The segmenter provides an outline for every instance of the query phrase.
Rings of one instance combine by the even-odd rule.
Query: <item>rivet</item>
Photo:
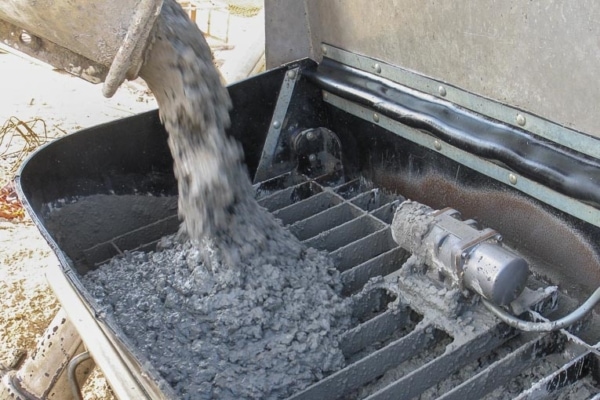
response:
[[[310,162],[312,162],[316,161],[316,155],[314,154],[310,154],[309,157],[308,156]]]
[[[322,50],[323,54],[327,54],[327,48],[324,44],[322,47]]]
[[[446,91],[445,87],[441,86],[438,87],[438,92],[440,96],[445,97],[447,95],[447,91]]]
[[[375,63],[373,67],[375,71],[375,72],[380,73],[381,73],[382,70],[380,65],[377,62],[376,65]]]
[[[277,129],[280,128],[281,125],[279,121],[274,121],[272,125],[273,127],[273,128]]]
[[[518,179],[517,180],[517,176],[511,173],[509,175],[509,182],[514,185],[516,184]]]
[[[33,38],[28,32],[24,31],[21,32],[19,39],[23,44],[29,45],[33,42]]]
[[[378,114],[376,113],[373,114],[373,119],[375,122],[379,122],[380,118]]]
[[[296,71],[294,70],[289,70],[287,73],[287,77],[291,79],[294,79],[296,76]]]
[[[19,37],[19,42],[29,47],[34,50],[38,50],[41,45],[40,39],[23,30],[20,34]]]
[[[516,119],[517,124],[521,126],[524,126],[526,123],[526,117],[521,114],[517,114]]]
[[[434,143],[434,148],[439,151],[442,147],[441,143],[437,140],[435,140]]]

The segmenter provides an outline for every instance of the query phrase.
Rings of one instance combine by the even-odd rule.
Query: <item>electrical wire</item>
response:
[[[508,325],[517,329],[529,332],[545,332],[556,331],[570,326],[580,320],[590,312],[591,312],[595,305],[600,302],[600,286],[581,306],[566,316],[555,321],[541,322],[537,322],[525,321],[507,313],[506,311],[483,298],[482,299],[483,304],[502,321]]]

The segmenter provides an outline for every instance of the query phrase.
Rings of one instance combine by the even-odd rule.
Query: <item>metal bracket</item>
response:
[[[342,169],[342,162],[341,143],[337,135],[327,128],[322,127],[308,129],[296,134],[291,141],[291,146],[293,150],[293,156],[296,161],[298,171],[303,174],[312,177],[320,176],[332,173],[340,172]]]
[[[282,135],[282,131],[286,128],[286,117],[294,89],[300,75],[299,66],[287,71],[284,77],[270,125],[263,148],[261,156],[254,179],[254,184],[273,177],[273,172],[271,168],[275,161],[276,150],[280,143],[280,139]]]

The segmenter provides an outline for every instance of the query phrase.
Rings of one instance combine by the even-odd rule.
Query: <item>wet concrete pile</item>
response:
[[[329,259],[321,253],[298,246],[293,253],[276,243],[265,252],[258,252],[236,267],[225,266],[216,255],[206,264],[204,251],[212,251],[211,245],[195,246],[189,241],[181,242],[173,236],[163,238],[158,251],[149,253],[131,253],[122,258],[116,258],[83,277],[84,285],[136,346],[151,362],[182,398],[217,398],[221,399],[264,398],[284,398],[344,366],[344,358],[338,346],[340,336],[350,324],[348,304],[339,297],[339,278]]]
[[[135,345],[151,362],[182,398],[261,399],[286,397],[345,365],[338,343],[341,333],[349,327],[351,313],[348,302],[342,299],[338,273],[325,255],[303,246],[268,213],[256,203],[239,144],[224,133],[229,121],[229,98],[213,65],[210,50],[201,33],[174,1],[165,1],[153,43],[140,74],[147,82],[157,99],[161,118],[168,133],[179,192],[178,209],[182,224],[179,235],[164,238],[156,252],[132,253],[114,259],[83,277],[84,284]]]

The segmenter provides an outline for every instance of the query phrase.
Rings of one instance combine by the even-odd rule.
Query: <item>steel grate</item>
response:
[[[419,307],[388,308],[396,298],[383,289],[372,290],[355,303],[355,314],[358,324],[346,333],[340,343],[347,361],[347,366],[292,397],[292,399],[481,399],[600,398],[598,383],[598,356],[586,344],[571,342],[565,333],[541,334],[521,334],[501,324],[476,304],[465,310],[451,309],[452,298],[445,300],[446,289],[440,285],[435,292],[417,276],[409,279],[409,288],[401,293],[404,299],[419,298]],[[286,174],[255,185],[258,201],[276,216],[306,245],[328,252],[341,272],[345,295],[357,294],[372,277],[383,276],[392,277],[401,273],[401,267],[409,255],[392,240],[390,226],[395,208],[404,198],[388,194],[360,179],[340,183],[330,176],[313,179],[292,174]],[[430,312],[447,307],[447,312]]]
[[[328,252],[340,272],[344,296],[360,294],[353,305],[357,324],[345,333],[340,344],[348,366],[292,396],[294,400],[307,399],[442,399],[446,400],[481,399],[600,399],[600,358],[596,349],[569,333],[537,334],[521,334],[502,324],[477,302],[459,302],[443,284],[424,275],[403,273],[402,266],[410,255],[392,240],[390,227],[396,207],[404,200],[401,196],[386,193],[361,178],[345,181],[335,174],[312,179],[292,172],[254,185],[259,203],[279,218],[288,229],[306,245]],[[174,215],[97,245],[83,252],[92,262],[99,263],[129,248],[145,249],[155,247],[156,237],[176,229],[178,222]],[[368,291],[363,290],[372,277],[386,277],[379,282],[395,281],[401,275],[403,284],[399,285],[402,301],[400,307],[389,307],[398,297],[382,286]],[[532,295],[538,311],[552,308],[555,300]],[[588,339],[598,337],[593,328],[585,325],[578,327]]]

